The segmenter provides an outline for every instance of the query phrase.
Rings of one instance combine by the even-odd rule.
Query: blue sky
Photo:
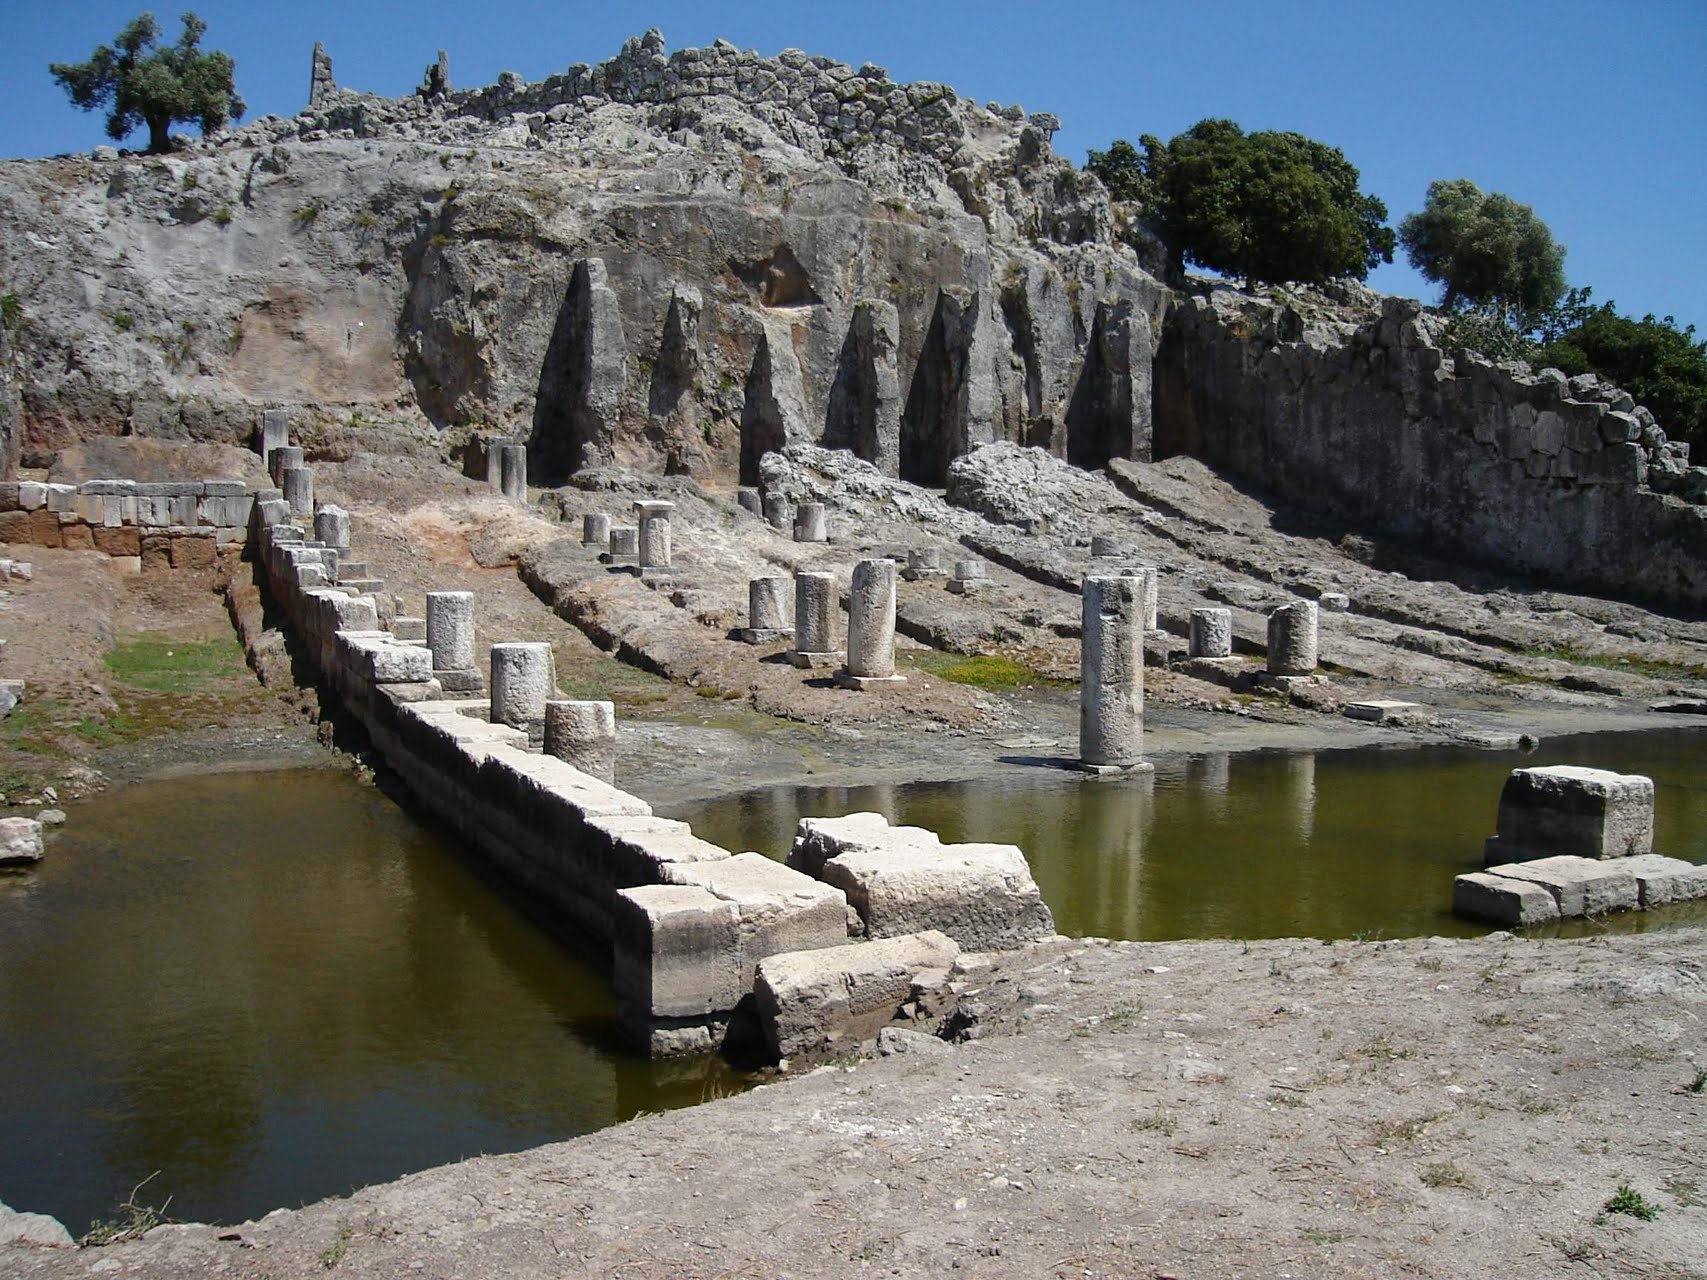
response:
[[[200,0],[194,8],[210,25],[205,45],[232,53],[249,116],[296,113],[305,104],[313,40],[325,41],[340,85],[389,94],[408,93],[441,46],[448,51],[455,85],[487,84],[506,68],[532,79],[615,54],[624,38],[656,24],[672,49],[724,38],[770,55],[790,45],[853,63],[879,62],[896,78],[942,80],[967,96],[1056,112],[1064,122],[1056,150],[1077,162],[1116,137],[1171,136],[1207,116],[1231,117],[1247,129],[1292,129],[1341,148],[1397,219],[1421,206],[1430,179],[1463,177],[1532,205],[1568,250],[1567,277],[1631,314],[1670,314],[1707,334],[1707,0],[1360,3],[1149,2],[1024,4],[1008,0],[833,3],[507,3],[246,3]],[[49,60],[80,60],[143,8],[135,2],[0,0],[0,75],[10,91],[0,122],[0,157],[82,150],[105,141],[100,117],[75,111],[45,71]],[[1434,290],[1400,262],[1371,275],[1372,287],[1433,300]],[[180,8],[154,9],[175,39]]]

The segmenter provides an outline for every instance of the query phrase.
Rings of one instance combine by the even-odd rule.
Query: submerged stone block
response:
[[[1557,903],[1560,916],[1569,917],[1600,914],[1611,911],[1633,909],[1641,904],[1637,877],[1623,863],[1566,855],[1488,867],[1486,875],[1538,884],[1551,893]]]
[[[1557,901],[1548,889],[1538,884],[1480,872],[1458,875],[1453,881],[1453,909],[1456,914],[1501,925],[1520,926],[1557,920],[1560,914]]]
[[[1636,876],[1641,906],[1645,908],[1707,897],[1707,866],[1694,864],[1684,860],[1650,853],[1634,855],[1614,865]]]
[[[1649,778],[1575,766],[1545,766],[1513,770],[1503,787],[1499,804],[1497,834],[1488,840],[1485,853],[1488,863],[1518,861],[1564,855],[1603,859],[1652,852],[1654,816],[1654,785]]]

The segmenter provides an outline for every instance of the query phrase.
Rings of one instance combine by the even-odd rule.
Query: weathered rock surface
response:
[[[0,865],[27,865],[40,861],[43,855],[42,824],[36,819],[20,817],[0,818]]]

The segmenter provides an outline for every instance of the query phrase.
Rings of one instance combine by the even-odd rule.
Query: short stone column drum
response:
[[[1190,615],[1188,650],[1190,658],[1226,659],[1232,655],[1232,617],[1230,608],[1194,608]]]
[[[749,580],[749,626],[739,629],[737,637],[749,644],[770,644],[794,636],[794,605],[792,600],[793,584],[790,578],[782,576],[764,576]]]
[[[838,684],[860,690],[905,682],[905,677],[896,675],[894,656],[897,566],[893,560],[875,558],[860,561],[855,568],[851,580],[846,668],[836,676]]]
[[[616,722],[613,702],[608,701],[551,699],[545,703],[544,734],[544,751],[588,775],[614,784],[616,761]]]
[[[553,654],[549,644],[542,642],[503,642],[492,646],[490,661],[490,720],[526,730],[532,743],[537,745],[543,742],[546,703],[556,692]]]
[[[1318,608],[1314,601],[1297,601],[1277,608],[1269,615],[1267,632],[1268,648],[1266,671],[1270,676],[1307,676],[1314,673],[1318,664]]]
[[[838,603],[834,573],[822,571],[800,571],[795,576],[795,648],[792,654],[793,664],[804,669],[837,664],[842,656],[836,643],[836,616]]]

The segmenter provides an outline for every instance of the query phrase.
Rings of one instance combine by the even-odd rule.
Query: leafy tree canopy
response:
[[[1542,330],[1545,341],[1530,358],[1539,365],[1555,367],[1571,375],[1592,372],[1629,392],[1637,402],[1648,406],[1670,438],[1688,440],[1696,450],[1707,450],[1707,342],[1696,342],[1694,325],[1680,329],[1670,315],[1660,320],[1650,313],[1639,320],[1618,314],[1612,302],[1593,308],[1589,303],[1590,289],[1573,290],[1553,323]]]
[[[139,125],[147,125],[151,154],[170,150],[169,126],[176,122],[196,122],[204,134],[223,127],[230,119],[240,118],[246,107],[234,90],[234,62],[225,52],[200,52],[198,45],[207,25],[192,12],[182,15],[183,30],[176,45],[158,47],[161,33],[152,13],[144,13],[121,30],[112,47],[100,45],[84,63],[50,63],[49,71],[77,107],[86,110],[107,109],[106,133],[120,142]]]
[[[1505,313],[1537,314],[1557,304],[1565,292],[1564,251],[1532,208],[1499,193],[1484,193],[1469,179],[1439,180],[1429,185],[1424,209],[1405,217],[1398,232],[1412,266],[1428,279],[1443,286],[1442,307],[1452,311],[1466,304],[1495,308]]]
[[[1203,120],[1164,145],[1149,137],[1142,138],[1143,152],[1120,140],[1104,152],[1092,152],[1088,163],[1117,199],[1141,200],[1178,265],[1186,262],[1250,281],[1316,283],[1349,276],[1361,279],[1380,262],[1391,262],[1395,241],[1383,202],[1358,190],[1360,175],[1339,150],[1292,132],[1266,131],[1248,134],[1230,120]]]

